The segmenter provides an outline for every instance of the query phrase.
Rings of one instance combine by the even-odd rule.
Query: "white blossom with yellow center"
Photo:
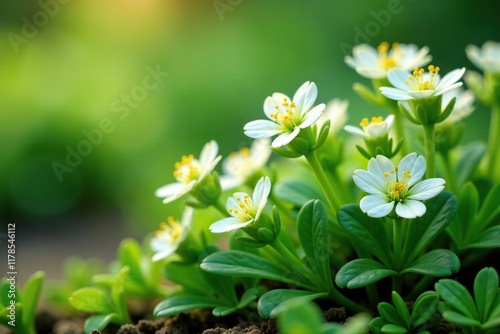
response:
[[[270,149],[271,142],[269,138],[261,138],[263,139],[258,139],[253,142],[250,148],[245,147],[236,152],[231,153],[223,162],[222,169],[224,174],[220,176],[220,181],[222,190],[226,190],[234,188],[244,183],[251,176],[264,166],[267,162],[272,152]]]
[[[483,45],[481,49],[474,45],[468,45],[465,50],[467,56],[472,63],[479,68],[485,72],[494,73],[500,73],[500,42],[490,41],[486,41]]]
[[[175,164],[175,171],[172,173],[178,182],[174,183],[168,184],[156,190],[155,195],[158,197],[163,198],[163,203],[169,203],[179,198],[193,189],[194,186],[205,178],[215,167],[221,159],[220,154],[218,157],[218,146],[215,141],[211,141],[202,148],[199,161],[192,155],[183,156],[181,160]]]
[[[343,128],[352,135],[360,137],[364,139],[376,139],[384,136],[388,134],[392,127],[394,122],[394,115],[390,115],[384,120],[382,116],[376,117],[372,117],[371,121],[367,118],[363,118],[360,123],[360,127],[356,127],[349,125],[347,125]]]
[[[245,135],[255,139],[262,138],[269,138],[278,135],[272,143],[272,147],[280,147],[288,144],[299,134],[300,130],[309,127],[317,122],[325,108],[325,104],[321,104],[311,109],[317,97],[317,88],[315,84],[311,82],[305,82],[297,91],[292,99],[281,93],[275,93],[271,96],[266,98],[264,105],[264,111],[269,120],[257,120],[247,123],[244,127]]]
[[[361,199],[360,204],[361,210],[369,216],[375,218],[379,218],[389,215],[395,207],[395,212],[399,217],[411,219],[424,215],[426,211],[426,206],[420,201],[432,198],[439,194],[444,188],[445,180],[440,178],[432,178],[419,182],[422,177],[425,173],[426,163],[424,156],[419,156],[415,153],[411,153],[403,158],[398,166],[394,166],[392,162],[385,156],[379,155],[375,158],[371,158],[368,164],[368,171],[364,170],[358,170],[354,171],[353,179],[358,187],[369,194]]]
[[[439,74],[440,68],[429,64],[427,73],[423,68],[415,68],[411,74],[405,71],[398,69],[389,70],[388,75],[388,80],[395,87],[381,87],[380,90],[383,95],[393,100],[402,101],[414,99],[422,99],[434,96],[438,96],[462,86],[462,82],[456,82],[462,78],[466,68],[456,69],[441,78]]]
[[[235,192],[232,197],[229,197],[226,203],[226,208],[231,217],[222,219],[212,224],[209,228],[212,233],[222,233],[245,227],[258,220],[265,207],[271,188],[271,183],[269,177],[262,177],[255,186],[252,196],[242,192]]]
[[[151,248],[155,253],[152,258],[152,261],[159,261],[169,256],[175,252],[182,241],[184,241],[189,232],[193,217],[194,209],[188,206],[184,209],[184,212],[180,222],[176,220],[172,217],[168,217],[166,222],[160,223],[160,229],[156,231],[155,236],[151,239],[150,244]]]
[[[353,57],[347,56],[344,58],[345,62],[359,74],[367,78],[374,79],[379,79],[387,77],[388,70],[398,68],[408,72],[415,67],[420,67],[430,62],[432,58],[428,53],[430,48],[426,47],[419,49],[416,45],[410,44],[405,44],[393,43],[392,48],[389,43],[383,42],[376,49],[370,45],[364,44],[357,45],[353,49]]]
[[[336,133],[344,126],[347,121],[348,117],[347,110],[349,104],[348,100],[343,100],[336,98],[326,104],[325,110],[322,114],[318,123],[322,125],[328,120],[330,120],[330,133]]]

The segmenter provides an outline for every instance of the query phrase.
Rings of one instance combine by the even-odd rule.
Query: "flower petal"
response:
[[[439,91],[455,83],[459,80],[461,79],[465,72],[465,68],[460,68],[462,69],[456,69],[448,73],[440,80],[435,89]]]
[[[283,133],[276,138],[274,140],[272,143],[272,147],[276,147],[275,148],[283,146],[288,144],[297,136],[300,131],[300,127],[296,127],[292,132],[287,132]]]
[[[385,185],[383,181],[378,177],[371,173],[365,170],[358,169],[354,171],[353,179],[356,185],[362,190],[370,194],[375,195],[384,195],[385,189]]]
[[[377,155],[376,157],[369,160],[368,167],[368,171],[374,175],[376,175],[383,184],[385,189],[385,184],[386,178],[384,175],[385,172],[389,173],[388,179],[391,180],[395,178],[395,175],[391,173],[395,168],[393,163],[386,157],[382,155]]]
[[[209,228],[212,233],[221,233],[226,232],[245,227],[253,222],[253,218],[252,220],[246,222],[242,222],[238,219],[233,217],[228,217],[230,218],[225,218],[218,221],[212,224]]]
[[[367,127],[367,131],[369,134],[371,138],[378,138],[384,136],[388,131],[387,123],[385,122],[379,122],[381,123],[377,123],[369,124]]]
[[[410,97],[417,99],[422,99],[435,95],[436,91],[434,90],[419,90],[417,91],[409,91],[407,92]]]
[[[302,122],[299,126],[299,128],[305,128],[310,126],[318,121],[321,117],[322,113],[325,108],[325,104],[320,104],[315,107],[305,114]]]
[[[271,120],[273,120],[272,116],[271,115],[281,108],[281,102],[278,101],[272,97],[271,98],[270,96],[265,99],[263,109],[266,116]]]
[[[218,145],[216,141],[212,140],[213,141],[208,142],[203,148],[201,152],[199,161],[201,166],[205,166],[211,163],[216,157],[218,153]]]
[[[461,82],[459,82],[452,85],[445,87],[440,90],[435,92],[434,95],[437,96],[441,95],[454,89],[461,87],[464,84]]]
[[[403,172],[409,171],[411,176],[409,180],[408,185],[410,188],[414,184],[420,180],[425,173],[426,167],[426,162],[424,156],[419,156],[415,153],[410,153],[402,159],[399,165],[399,171],[398,173],[400,178],[403,178]]]
[[[191,191],[192,189],[198,181],[196,180],[192,180],[181,189],[180,189],[175,193],[171,195],[164,198],[162,202],[165,204],[169,203],[181,197]]]
[[[310,82],[308,81],[301,86],[294,96],[293,99],[296,105],[296,110],[302,115],[310,109],[314,103],[317,97],[317,88],[314,82]]]
[[[361,129],[361,128],[349,125],[347,125],[343,127],[344,130],[355,136],[360,137],[365,139],[370,137]]]
[[[407,82],[410,75],[408,72],[397,68],[396,69],[392,69],[388,71],[387,77],[390,83],[396,88],[401,90],[406,91],[410,88],[409,87],[406,83]]]
[[[166,185],[161,187],[155,191],[155,196],[160,198],[164,198],[172,195],[178,192],[185,187],[185,184],[177,182],[175,183],[168,184]]]
[[[426,207],[423,203],[419,201],[410,200],[406,200],[403,202],[399,202],[396,206],[396,211],[397,215],[404,218],[411,219],[418,217],[420,217],[424,215],[426,211]]]
[[[161,250],[160,250],[152,256],[152,261],[155,262],[159,261],[166,258],[167,257],[176,251],[178,247],[178,244],[172,244],[164,243],[164,244]],[[155,247],[159,247],[159,244],[155,244],[153,239],[151,242],[151,248],[155,251]]]
[[[261,204],[262,201],[266,202],[270,192],[271,188],[271,183],[269,177],[262,177],[255,186],[252,198],[254,205],[260,208]]]
[[[367,215],[374,218],[378,218],[386,216],[391,212],[394,206],[394,201],[388,203],[388,199],[384,196],[376,195],[369,195],[362,198],[360,202],[360,207],[363,212],[369,214]]]
[[[390,87],[382,87],[380,88],[379,88],[381,93],[388,98],[391,99],[399,101],[403,101],[412,99],[414,98],[407,93],[407,92],[396,88]]]
[[[360,66],[356,68],[357,73],[364,77],[371,79],[378,79],[385,78],[387,74],[388,73],[384,70],[380,68],[376,67],[362,67]]]
[[[441,178],[431,178],[418,183],[407,192],[406,197],[407,199],[416,200],[426,200],[434,197],[440,193],[444,188],[446,181]]]
[[[268,138],[283,132],[282,127],[278,124],[274,122],[266,120],[256,120],[248,123],[244,126],[245,134],[249,137],[257,139],[262,138]]]

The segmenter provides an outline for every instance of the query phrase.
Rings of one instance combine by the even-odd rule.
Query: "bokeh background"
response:
[[[155,188],[173,181],[173,165],[184,153],[198,155],[204,143],[215,138],[223,155],[250,143],[241,130],[246,122],[263,117],[262,106],[265,97],[277,91],[292,95],[305,80],[314,81],[319,89],[318,103],[337,97],[350,100],[349,123],[357,124],[362,117],[387,113],[382,109],[375,109],[352,92],[351,85],[357,81],[369,84],[345,64],[343,59],[353,45],[363,42],[376,46],[383,41],[409,43],[430,47],[434,62],[444,73],[461,66],[476,70],[464,54],[466,44],[482,45],[487,40],[500,40],[500,2],[455,0],[347,0],[343,1],[187,0],[3,0],[0,5],[0,215],[1,224],[16,223],[19,279],[23,280],[35,270],[44,269],[50,279],[60,277],[62,260],[69,255],[114,259],[117,245],[125,235],[140,239],[155,229],[166,216],[180,214],[180,204],[164,205],[154,195]],[[82,160],[58,177],[54,170],[54,161],[65,165],[69,150],[78,148],[87,133],[99,128],[104,121],[107,130]],[[467,121],[466,140],[486,140],[489,110],[479,105],[477,111]],[[156,71],[156,81],[148,79],[149,89],[144,89],[144,78]],[[6,226],[0,237],[4,246]]]

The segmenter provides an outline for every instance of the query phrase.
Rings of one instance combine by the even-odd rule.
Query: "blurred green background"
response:
[[[369,85],[343,62],[346,49],[362,41],[375,46],[383,41],[409,43],[430,47],[434,62],[444,73],[461,66],[476,70],[464,55],[466,44],[482,45],[485,40],[500,40],[500,1],[428,0],[347,0],[343,1],[185,0],[41,0],[37,1],[5,0],[0,3],[0,218],[5,223],[17,223],[19,249],[26,264],[43,258],[54,261],[73,253],[94,256],[115,250],[120,238],[129,235],[140,238],[155,229],[166,216],[180,214],[180,202],[165,206],[154,195],[155,189],[173,181],[173,165],[184,153],[198,155],[204,143],[215,138],[224,156],[250,142],[241,129],[246,122],[264,117],[262,107],[265,97],[277,91],[292,95],[304,81],[315,81],[319,90],[318,103],[338,97],[350,100],[350,124],[357,124],[362,117],[387,113],[383,109],[375,110],[352,92],[351,85],[358,80]],[[108,132],[94,138],[98,144],[71,169],[57,176],[54,170],[54,161],[65,165],[68,152],[87,140],[85,133],[99,128],[104,120]],[[475,114],[467,120],[466,140],[486,140],[490,110],[480,105]],[[161,72],[156,81],[146,78],[153,71]]]

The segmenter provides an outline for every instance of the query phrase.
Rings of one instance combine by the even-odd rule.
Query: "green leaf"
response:
[[[252,288],[245,291],[245,292],[240,299],[240,300],[237,306],[238,309],[242,309],[258,298],[261,293],[259,289],[257,288]]]
[[[481,208],[476,219],[475,225],[480,225],[481,229],[487,226],[493,220],[500,215],[500,207],[499,203],[500,193],[500,184],[496,184],[488,193],[484,200]]]
[[[400,273],[409,273],[409,272],[438,277],[448,276],[459,271],[460,265],[460,261],[457,255],[448,250],[442,249],[435,249],[419,257],[408,267]]]
[[[407,259],[407,261],[411,261],[435,238],[450,224],[457,211],[458,205],[457,198],[448,191],[444,191],[435,198],[427,201],[425,203],[427,210],[424,216],[408,221],[408,238],[407,238],[404,246],[402,258]]]
[[[442,313],[444,319],[450,322],[459,326],[470,327],[477,327],[481,325],[480,321],[457,312],[449,310],[447,310]]]
[[[440,316],[437,312],[439,303],[439,297],[438,293],[431,291],[426,291],[420,295],[414,303],[410,320],[413,329],[416,329],[421,326],[425,324],[425,327],[422,327],[422,329],[429,328],[433,326],[435,322],[439,321]]]
[[[259,242],[251,238],[240,236],[239,236],[235,238],[235,240],[246,246],[255,248],[259,248],[267,245],[267,243],[261,242]]]
[[[258,307],[258,313],[264,318],[273,318],[277,316],[287,308],[287,301],[292,301],[297,303],[301,303],[328,296],[326,292],[319,293],[311,291],[287,289],[276,289],[267,292],[259,298]]]
[[[361,211],[358,204],[350,204],[342,207],[339,211],[338,216],[338,220],[343,229],[347,232],[350,237],[353,238],[358,245],[364,248],[379,259],[383,263],[387,266],[390,262],[391,255],[391,251],[389,247],[390,243],[387,238],[382,218],[378,219],[371,218]]]
[[[213,309],[212,312],[213,315],[219,317],[228,315],[237,311],[239,309],[236,307],[218,306]]]
[[[211,298],[192,295],[176,295],[168,298],[159,303],[155,308],[153,312],[154,316],[158,317],[175,315],[189,310],[205,308],[212,308],[225,305],[221,305],[218,301]]]
[[[125,238],[120,244],[118,248],[118,258],[122,266],[128,266],[130,269],[130,277],[141,282],[143,281],[141,266],[141,247],[136,240],[129,238]]]
[[[265,278],[298,285],[302,286],[305,284],[295,277],[291,278],[288,274],[290,272],[286,269],[278,267],[263,259],[255,255],[249,253],[238,251],[225,251],[223,252],[217,252],[206,257],[200,265],[201,269],[211,273],[227,276],[242,277],[252,277]]]
[[[287,334],[295,334],[312,333],[317,334],[321,333],[321,326],[324,321],[321,310],[314,304],[307,302],[295,302],[291,301],[286,303],[286,307],[277,319],[277,323],[280,333]]]
[[[128,277],[129,272],[130,270],[128,266],[121,268],[121,269],[111,287],[111,297],[117,311],[119,315],[122,319],[128,319],[128,311],[126,305],[124,289],[125,291],[125,281]]]
[[[382,263],[369,259],[357,259],[347,263],[342,267],[341,267],[336,276],[335,281],[338,286],[342,288],[346,287],[349,288],[357,288],[369,285],[382,279],[388,276],[397,275],[395,271],[387,269]]]
[[[500,248],[500,225],[496,225],[487,229],[481,233],[474,239],[468,244],[463,247],[464,249],[468,249],[485,248],[483,249]]]
[[[202,275],[206,281],[211,287],[211,291],[213,291],[218,297],[223,299],[232,306],[236,306],[238,302],[238,299],[235,291],[233,279],[230,277],[217,275],[212,273],[207,272],[202,270]]]
[[[111,297],[108,292],[104,290],[99,288],[90,287],[87,287],[74,291],[69,298],[69,303],[77,309],[85,312],[107,314],[113,313],[115,310],[115,308],[111,301]]]
[[[456,164],[456,169],[457,180],[458,186],[462,185],[469,179],[481,160],[484,155],[486,151],[484,144],[479,142],[474,142],[469,144],[464,148],[463,153],[461,157]]]
[[[403,327],[410,328],[410,315],[407,307],[404,301],[400,295],[395,291],[393,291],[391,295],[393,303],[399,315],[402,317],[403,323],[401,324]]]
[[[302,207],[297,218],[297,226],[298,236],[303,249],[307,257],[307,261],[312,270],[319,273],[325,283],[327,288],[332,280],[330,271],[329,256],[328,224],[326,212],[320,201],[316,200],[311,200]]]
[[[390,304],[386,302],[382,302],[378,304],[377,308],[379,312],[379,313],[382,317],[387,323],[396,324],[403,327],[408,329],[408,327],[405,320],[401,314],[397,311],[395,307]]]
[[[459,283],[453,280],[449,279],[442,279],[437,283],[435,285],[435,289],[439,294],[442,300],[446,301],[445,306],[447,310],[451,308],[456,310],[460,312],[467,317],[473,319],[478,319],[478,314],[475,305],[474,301],[472,297],[465,287]]]
[[[182,286],[183,290],[198,295],[203,295],[208,296],[213,294],[213,290],[211,286],[206,282],[203,276],[203,272],[200,268],[198,264],[191,264],[175,263],[174,262],[166,264],[164,274],[166,279],[177,284]]]
[[[409,331],[405,328],[401,326],[394,324],[387,324],[382,327],[382,333],[397,334],[403,334],[408,332]]]
[[[107,314],[90,316],[85,322],[84,325],[84,331],[85,333],[89,333],[93,331],[94,330],[102,331],[108,324],[116,320],[118,317],[116,313],[110,313],[112,314]]]
[[[377,317],[373,319],[372,319],[369,324],[369,328],[373,333],[378,334],[382,333],[382,327],[388,323],[381,317]]]
[[[476,276],[474,283],[474,296],[476,304],[477,309],[479,314],[479,319],[486,320],[488,318],[490,311],[494,306],[494,302],[497,296],[499,287],[499,278],[497,273],[494,268],[483,268]]]
[[[22,320],[25,326],[25,327],[29,328],[34,323],[36,315],[37,306],[40,296],[44,280],[45,274],[39,270],[29,277],[25,284],[22,292],[23,314],[23,318]]]
[[[475,186],[469,181],[460,191],[458,213],[457,217],[459,222],[461,223],[459,227],[463,235],[467,235],[468,229],[469,231],[469,226],[474,225],[470,222],[474,222],[476,214],[479,208],[479,195],[477,190]]]

